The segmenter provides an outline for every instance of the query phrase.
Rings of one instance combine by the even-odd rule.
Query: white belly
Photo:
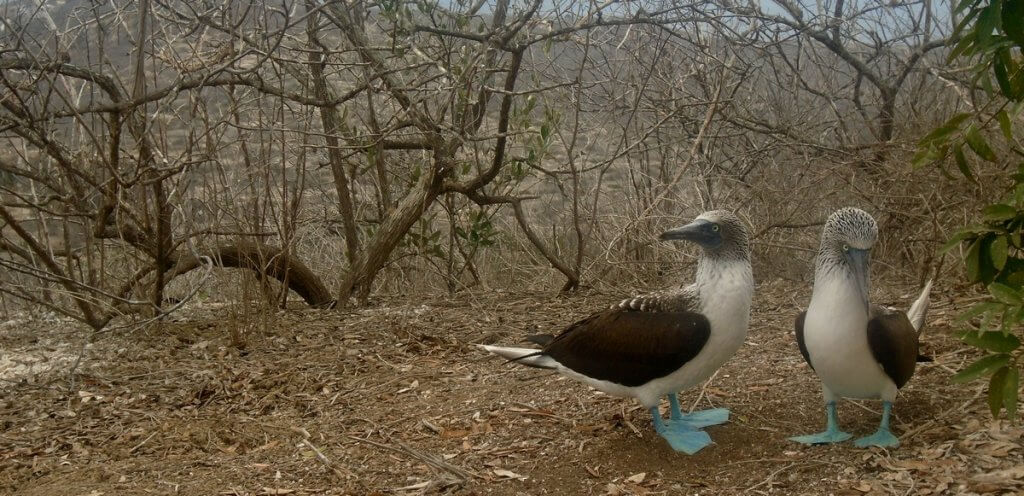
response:
[[[650,382],[640,387],[635,395],[645,405],[656,404],[662,396],[691,388],[709,379],[728,359],[732,357],[744,342],[748,329],[753,283],[749,265],[738,263],[720,271],[718,277],[700,289],[702,312],[712,324],[709,339],[697,356],[682,367],[669,375]]]
[[[846,285],[836,284],[841,287],[823,288],[815,287],[815,294],[808,309],[804,324],[804,342],[813,367],[826,389],[826,401],[832,400],[831,395],[855,398],[881,398],[891,401],[895,398],[896,386],[872,355],[867,338],[867,313],[855,291],[849,291]]]

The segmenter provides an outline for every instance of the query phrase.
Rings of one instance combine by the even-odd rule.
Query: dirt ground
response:
[[[895,405],[894,429],[904,443],[897,450],[857,449],[851,444],[810,448],[787,441],[786,436],[819,431],[825,423],[818,382],[797,352],[791,325],[797,307],[808,301],[808,286],[779,281],[759,284],[748,342],[706,387],[682,395],[684,405],[731,408],[732,422],[708,429],[715,443],[693,457],[674,452],[651,429],[649,414],[633,401],[605,396],[550,372],[507,365],[471,346],[474,342],[517,344],[526,333],[556,332],[570,322],[625,295],[589,293],[567,297],[501,292],[382,298],[372,306],[348,314],[297,308],[273,315],[236,318],[223,306],[190,302],[173,320],[138,330],[106,332],[88,346],[69,396],[69,369],[79,354],[85,333],[69,322],[51,318],[16,318],[0,325],[0,494],[89,496],[143,494],[295,495],[318,494],[764,494],[1019,494],[1024,488],[1022,429],[990,420],[981,383],[953,386],[948,378],[974,356],[951,335],[951,321],[970,299],[937,288],[924,341],[935,362],[922,365]],[[842,426],[856,435],[870,434],[878,425],[879,402],[842,402],[839,409]],[[909,285],[875,293],[876,301],[905,308],[916,294]],[[232,328],[245,330],[243,349],[230,345]]]

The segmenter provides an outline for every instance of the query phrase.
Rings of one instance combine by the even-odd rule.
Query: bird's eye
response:
[[[842,247],[842,250],[845,252],[849,252],[850,248],[849,245],[844,244]]]
[[[711,229],[713,232],[717,232],[720,230],[720,226],[716,224],[711,225]]]

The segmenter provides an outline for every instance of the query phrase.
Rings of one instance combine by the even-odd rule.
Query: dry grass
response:
[[[389,298],[351,314],[294,309],[264,318],[267,324],[230,322],[246,315],[211,304],[189,306],[171,321],[125,335],[105,334],[90,346],[77,380],[80,388],[68,398],[66,367],[84,333],[66,322],[12,321],[0,327],[0,348],[33,366],[5,370],[0,388],[0,492],[34,495],[137,494],[718,494],[1011,493],[1023,489],[1021,430],[988,421],[981,385],[951,386],[948,377],[974,354],[950,337],[949,323],[964,299],[937,291],[925,342],[936,363],[923,365],[897,402],[894,425],[904,444],[894,451],[855,449],[850,443],[829,447],[804,447],[785,441],[787,436],[819,429],[824,419],[817,382],[798,354],[790,328],[795,308],[807,300],[808,288],[781,281],[759,285],[748,342],[706,388],[683,395],[685,402],[732,408],[732,422],[709,429],[715,444],[693,457],[675,453],[651,430],[647,413],[634,402],[601,395],[554,374],[505,365],[475,350],[473,342],[517,342],[521,334],[554,330],[620,296],[593,293],[563,298],[521,293],[466,293],[457,297]],[[872,432],[878,420],[876,402],[842,403],[840,413],[844,427],[857,435]],[[910,286],[877,295],[880,302],[905,306],[915,293]],[[246,324],[245,349],[231,346],[231,326]]]

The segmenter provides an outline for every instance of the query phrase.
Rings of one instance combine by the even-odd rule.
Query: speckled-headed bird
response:
[[[898,391],[913,375],[917,361],[928,360],[919,355],[919,335],[924,325],[931,287],[930,280],[908,312],[869,304],[869,268],[870,252],[877,239],[877,224],[869,214],[857,208],[844,208],[832,213],[823,228],[817,257],[813,291],[809,307],[797,317],[795,324],[797,341],[802,355],[821,380],[826,407],[827,425],[825,432],[789,438],[804,444],[821,444],[845,441],[852,436],[839,429],[835,402],[841,397],[883,400],[883,411],[880,426],[874,434],[854,441],[858,447],[874,446],[897,447],[900,441],[892,433],[889,426],[891,410]]]
[[[700,428],[726,422],[729,417],[728,409],[720,408],[682,414],[676,393],[706,381],[738,350],[746,336],[754,284],[750,261],[747,228],[732,212],[717,210],[704,213],[688,224],[661,234],[661,240],[684,240],[698,244],[701,249],[694,283],[686,287],[629,298],[573,324],[557,336],[534,336],[531,340],[541,345],[541,349],[519,348],[481,345],[483,349],[523,365],[552,369],[608,394],[635,398],[651,411],[656,431],[676,450],[692,454],[711,443],[710,436]],[[661,397],[668,395],[671,414],[667,421],[662,419],[658,407]]]

